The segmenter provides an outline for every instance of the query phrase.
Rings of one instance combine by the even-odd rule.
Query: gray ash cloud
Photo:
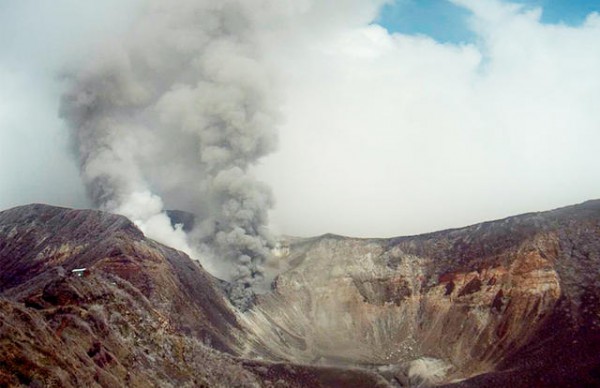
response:
[[[60,114],[68,123],[80,162],[81,174],[90,197],[99,208],[127,215],[151,237],[185,251],[197,258],[210,270],[232,282],[230,296],[238,307],[247,308],[252,297],[252,286],[263,277],[261,265],[269,253],[271,239],[266,229],[268,210],[274,205],[271,190],[252,176],[248,171],[261,157],[273,151],[276,145],[277,102],[273,99],[270,75],[260,58],[261,47],[256,26],[260,19],[264,1],[177,1],[149,1],[128,34],[101,47],[87,64],[68,75],[69,86],[62,99]],[[172,227],[165,208],[183,210],[197,215],[194,228],[188,233],[180,226]]]

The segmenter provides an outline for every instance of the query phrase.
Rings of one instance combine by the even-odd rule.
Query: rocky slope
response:
[[[330,235],[309,239],[284,239],[269,264],[278,271],[270,292],[259,296],[252,310],[244,314],[235,311],[220,291],[218,281],[183,254],[148,239],[126,218],[96,211],[63,209],[44,205],[31,205],[0,212],[0,386],[158,386],[355,387],[437,385],[472,387],[592,386],[600,383],[600,200],[580,205],[419,236],[385,239],[356,239]],[[86,267],[86,275],[78,278],[71,270]]]
[[[41,205],[31,205],[0,212],[0,386],[114,387],[183,386],[227,387],[240,386],[262,387],[275,386],[290,387],[339,385],[351,379],[367,386],[385,385],[385,380],[373,373],[353,369],[316,367],[245,360],[238,357],[245,345],[245,335],[236,313],[223,296],[215,280],[185,255],[148,239],[126,218],[96,211],[72,210]],[[87,268],[85,276],[79,277],[70,271],[79,268]]]
[[[247,319],[252,332],[252,355],[314,363],[360,365],[378,370],[398,383],[425,381],[430,383],[466,386],[580,386],[600,383],[600,200],[580,205],[548,212],[523,215],[464,228],[418,236],[389,239],[355,239],[329,235],[311,239],[286,241],[280,252],[286,269],[274,282],[272,293],[263,296]]]

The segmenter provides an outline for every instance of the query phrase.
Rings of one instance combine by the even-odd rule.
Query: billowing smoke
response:
[[[103,46],[89,63],[68,76],[71,85],[62,98],[61,114],[68,122],[80,161],[81,173],[90,197],[99,208],[125,215],[135,221],[148,236],[180,249],[199,259],[210,271],[233,282],[229,295],[237,306],[247,309],[252,296],[252,286],[262,278],[261,264],[269,253],[271,241],[266,228],[268,211],[273,205],[272,191],[249,173],[249,168],[263,156],[274,150],[276,143],[277,104],[274,100],[269,69],[261,62],[261,45],[256,25],[269,1],[251,0],[186,0],[172,1],[148,1],[141,15],[127,35]],[[180,226],[173,227],[165,209],[184,210],[196,214],[196,227],[187,235]]]

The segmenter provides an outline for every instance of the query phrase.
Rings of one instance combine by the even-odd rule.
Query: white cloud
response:
[[[456,0],[473,12],[472,25],[481,41],[476,45],[459,46],[439,43],[423,37],[391,35],[378,26],[338,28],[337,33],[309,42],[293,57],[279,58],[288,86],[280,152],[264,162],[258,171],[273,184],[278,205],[273,220],[284,233],[307,235],[328,232],[366,236],[399,235],[456,226],[533,210],[542,210],[600,196],[600,162],[595,153],[600,140],[600,55],[598,17],[592,14],[581,28],[540,24],[539,10],[525,11],[520,7],[499,2]]]
[[[479,38],[477,45],[441,44],[425,37],[392,35],[378,26],[369,26],[384,1],[345,0],[341,1],[282,0],[272,9],[263,10],[269,17],[256,13],[258,22],[280,15],[264,32],[265,55],[284,91],[283,115],[279,151],[258,165],[257,174],[274,187],[277,204],[272,223],[282,233],[306,235],[330,232],[343,234],[380,236],[422,232],[471,223],[521,212],[560,206],[600,196],[600,163],[596,148],[600,141],[600,17],[594,13],[579,27],[540,24],[540,11],[491,0],[452,0],[474,13],[470,24]],[[16,6],[4,6],[0,39],[3,46],[0,99],[0,208],[34,200],[77,205],[82,203],[82,190],[68,153],[64,126],[55,118],[59,90],[52,78],[67,56],[70,62],[106,34],[125,25],[137,1],[96,3],[68,0],[35,2],[23,0]],[[43,21],[33,17],[44,13]]]
[[[66,133],[60,132],[60,122],[56,114],[58,104],[48,99],[48,93],[44,89],[48,84],[27,74],[0,67],[0,150],[0,207],[5,208],[31,202],[44,202],[67,206],[85,206],[83,188],[79,182],[77,170],[71,158]]]
[[[65,64],[78,62],[90,47],[126,26],[137,0],[96,2],[73,0],[24,0],[16,2],[0,2],[0,118],[0,209],[32,202],[44,202],[63,206],[82,207],[88,205],[71,150],[66,129],[58,116],[58,104],[61,88],[58,78]]]

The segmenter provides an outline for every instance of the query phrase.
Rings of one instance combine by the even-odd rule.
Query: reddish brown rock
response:
[[[364,365],[389,366],[407,371],[422,359],[444,372],[428,381],[439,384],[462,380],[463,386],[575,386],[583,384],[600,384],[600,201],[591,201],[580,205],[543,213],[529,214],[463,228],[418,236],[389,239],[357,239],[328,235],[313,239],[289,241],[290,254],[283,258],[291,268],[278,276],[272,294],[262,296],[249,316],[250,326],[257,333],[252,337],[254,353],[273,358]]]
[[[215,279],[182,253],[148,239],[126,218],[97,211],[64,209],[43,205],[31,205],[0,212],[0,386],[118,387],[179,386],[218,387],[302,387],[307,380],[317,386],[337,386],[355,377],[366,387],[388,385],[379,375],[367,371],[343,368],[320,369],[315,367],[261,362],[263,370],[239,357],[246,345],[245,334],[236,312],[224,297]],[[85,268],[85,276],[79,276],[71,270]],[[288,368],[295,373],[281,372],[281,368]]]
[[[63,209],[42,205],[27,206],[0,212],[0,386],[211,386],[304,387],[441,385],[467,387],[600,386],[600,200],[585,204],[543,213],[529,214],[458,229],[417,236],[388,239],[357,239],[328,235],[316,238],[285,240],[269,265],[281,269],[270,293],[260,296],[252,310],[244,315],[234,310],[221,293],[216,280],[183,254],[148,239],[126,218],[96,211]],[[85,277],[72,273],[75,268],[86,268]]]

